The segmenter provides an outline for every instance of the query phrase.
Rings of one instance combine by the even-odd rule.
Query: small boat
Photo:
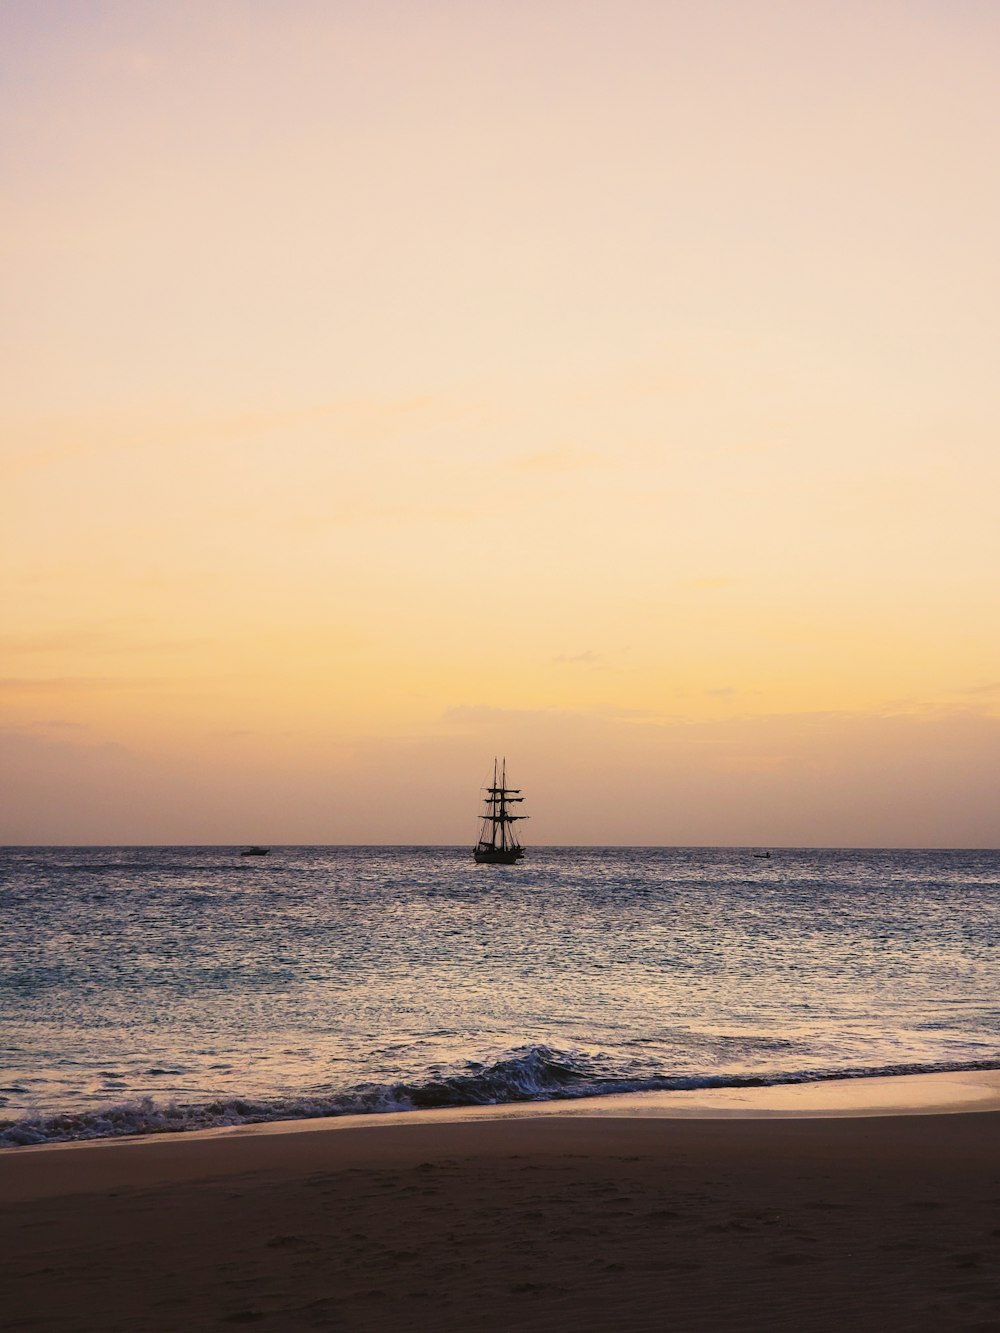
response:
[[[508,805],[523,801],[518,789],[506,788],[505,758],[499,768],[495,758],[492,785],[486,788],[484,797],[485,807],[479,839],[473,850],[474,861],[480,864],[513,864],[523,857],[524,851],[515,834],[513,823],[528,816],[510,814]]]
[[[240,853],[241,857],[264,856],[269,854],[270,849],[258,846],[253,846],[244,850]]]
[[[752,854],[755,859],[771,859],[771,851],[763,851],[765,852],[754,853]]]

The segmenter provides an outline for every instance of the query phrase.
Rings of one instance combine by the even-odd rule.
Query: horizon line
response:
[[[584,850],[751,850],[755,848],[774,851],[890,851],[945,852],[1000,851],[998,846],[981,844],[971,845],[833,844],[680,844],[599,843],[570,843],[534,844],[525,851]],[[118,842],[12,843],[0,844],[0,853],[7,850],[94,849],[199,848],[239,849],[258,844],[219,842],[168,842],[159,841],[130,843]],[[355,843],[268,843],[267,850],[288,849],[382,849],[467,850],[467,843],[359,842]]]

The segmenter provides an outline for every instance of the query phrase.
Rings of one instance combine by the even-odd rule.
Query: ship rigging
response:
[[[517,838],[513,824],[528,817],[510,813],[508,806],[524,801],[519,789],[508,788],[506,784],[506,767],[505,758],[499,766],[495,758],[492,785],[485,789],[484,799],[485,803],[479,839],[472,851],[476,862],[482,864],[512,864],[523,858],[524,850]]]

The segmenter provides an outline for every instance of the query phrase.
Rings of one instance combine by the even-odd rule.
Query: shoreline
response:
[[[244,1123],[193,1130],[98,1138],[11,1147],[0,1150],[0,1195],[11,1201],[81,1192],[98,1187],[158,1180],[161,1169],[170,1180],[253,1170],[256,1157],[263,1163],[286,1152],[297,1158],[314,1147],[294,1148],[294,1141],[316,1139],[316,1148],[337,1158],[396,1156],[405,1143],[404,1157],[420,1149],[419,1131],[445,1133],[469,1126],[488,1147],[490,1137],[502,1137],[501,1127],[510,1123],[551,1125],[550,1134],[578,1122],[867,1120],[1000,1113],[1000,1070],[871,1077],[749,1087],[623,1093],[592,1097]]]
[[[677,1329],[880,1333],[995,1328],[1000,1299],[1000,1072],[845,1080],[866,1090],[825,1084],[614,1097],[250,1125],[173,1134],[25,1147],[0,1153],[0,1284],[5,1290],[5,1328],[38,1333],[162,1333],[251,1322],[272,1333],[316,1329],[379,1333],[404,1327],[427,1333],[449,1327],[487,1333]]]

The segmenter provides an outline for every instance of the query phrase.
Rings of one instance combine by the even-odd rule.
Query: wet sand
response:
[[[600,1099],[581,1102],[273,1125],[123,1141],[10,1150],[0,1155],[0,1325],[11,1330],[191,1330],[249,1325],[272,1330],[692,1330],[1000,1330],[1000,1075],[980,1074]]]

